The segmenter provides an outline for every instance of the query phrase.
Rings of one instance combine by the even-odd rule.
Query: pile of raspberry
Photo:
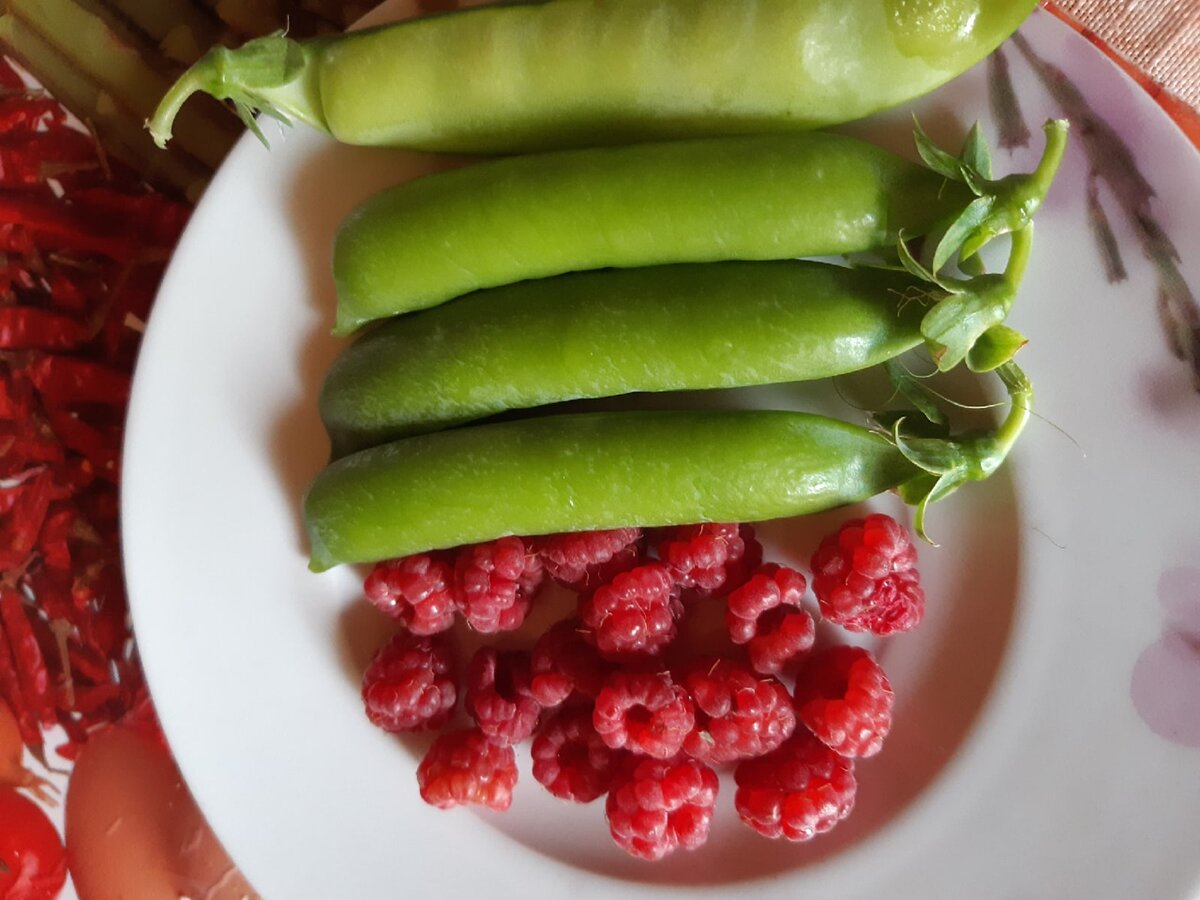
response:
[[[889,516],[877,514],[847,522],[822,540],[811,558],[811,603],[808,578],[793,567],[763,561],[763,549],[750,525],[713,523],[648,530],[631,528],[501,540],[378,563],[364,582],[367,600],[403,626],[369,663],[361,691],[368,719],[388,732],[439,731],[416,772],[421,797],[439,808],[473,804],[508,810],[517,780],[516,746],[528,741],[534,779],[566,802],[589,803],[604,797],[607,823],[615,844],[633,856],[655,861],[680,848],[695,849],[707,840],[722,770],[732,773],[737,814],[746,826],[767,837],[803,841],[828,831],[851,812],[856,794],[855,760],[879,753],[892,722],[893,692],[873,653],[856,645],[816,642],[815,616],[850,632],[886,635],[914,629],[925,611],[915,548],[907,530]],[[461,666],[449,635],[458,622],[480,634],[517,631],[550,583],[575,593],[575,610],[518,648],[483,645]],[[687,640],[686,621],[704,606],[723,612],[726,631],[717,652]]]

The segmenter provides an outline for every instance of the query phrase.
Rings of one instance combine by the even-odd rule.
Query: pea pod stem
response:
[[[287,124],[295,120],[321,130],[327,130],[321,109],[314,59],[328,38],[318,38],[301,43],[277,33],[253,40],[237,49],[215,46],[180,76],[164,95],[147,126],[156,144],[164,148],[171,136],[171,126],[187,99],[197,92],[207,93],[218,99],[231,101],[244,124],[265,144],[266,140],[254,116],[260,112]]]

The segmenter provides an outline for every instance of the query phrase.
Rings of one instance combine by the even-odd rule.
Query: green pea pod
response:
[[[995,433],[943,439],[906,439],[898,423],[893,435],[806,413],[773,410],[633,411],[546,416],[459,428],[411,437],[346,456],[324,468],[311,486],[303,504],[313,571],[322,571],[341,563],[366,562],[518,534],[525,535],[637,525],[651,526],[710,521],[757,521],[810,513],[862,500],[901,486],[924,514],[925,506],[967,481],[984,479],[1000,465],[1029,417],[1030,388],[1011,361],[1001,371],[1013,399],[1010,414]]]
[[[382,191],[361,204],[343,223],[336,238],[333,265],[338,300],[336,332],[346,334],[372,320],[432,306],[476,290],[580,270],[690,262],[779,259],[851,253],[890,246],[901,232],[920,235],[957,212],[974,197],[966,186],[870,144],[846,136],[818,133],[722,138],[570,151],[508,158],[425,176]]]
[[[607,397],[625,393],[701,389],[799,381],[835,376],[880,363],[920,344],[924,299],[936,300],[941,290],[904,272],[847,268],[818,262],[776,261],[679,265],[576,273],[481,291],[434,308],[382,322],[342,352],[329,371],[320,398],[320,409],[337,455],[411,434],[434,430],[503,411],[581,398]]]
[[[881,433],[804,413],[744,410],[592,413],[542,417],[461,428],[412,437],[341,458],[319,474],[304,502],[311,545],[311,567],[318,572],[344,562],[366,562],[490,539],[507,534],[529,535],[574,530],[707,521],[751,521],[800,514],[862,500],[899,484],[919,472]]]
[[[298,119],[350,144],[388,145],[435,151],[502,153],[651,139],[815,128],[855,119],[923,95],[974,65],[1007,38],[1034,9],[1036,0],[724,0],[557,0],[549,3],[495,5],[301,43],[276,35],[252,41],[238,49],[215,48],[185,73],[166,96],[149,126],[160,146],[169,139],[173,117],[190,94],[201,90],[234,102],[249,125],[258,110],[282,119]]]

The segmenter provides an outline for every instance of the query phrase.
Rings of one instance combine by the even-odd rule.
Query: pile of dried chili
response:
[[[18,72],[0,59],[0,698],[15,713],[26,747],[41,756],[46,732],[61,727],[67,740],[55,750],[70,759],[92,730],[119,719],[146,695],[134,647],[121,568],[117,506],[121,438],[133,364],[143,327],[167,258],[185,224],[190,207],[144,186],[134,173],[108,160],[94,137],[50,97],[29,88]]]

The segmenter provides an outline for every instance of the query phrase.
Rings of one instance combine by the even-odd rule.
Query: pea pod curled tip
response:
[[[724,388],[820,379],[862,369],[903,353],[921,343],[920,320],[932,298],[929,286],[903,272],[846,267],[811,261],[788,260],[769,262],[727,262],[582,272],[490,289],[429,309],[383,322],[346,348],[329,369],[318,403],[337,456],[374,444],[503,412],[570,400],[615,396],[624,393]]]
[[[887,432],[808,413],[774,410],[635,411],[544,416],[460,428],[407,438],[349,455],[327,466],[312,483],[304,501],[305,524],[310,538],[310,568],[320,572],[342,563],[366,562],[493,539],[508,534],[533,535],[576,530],[680,524],[701,521],[759,521],[806,514],[864,500],[893,489],[918,506],[922,533],[926,507],[966,482],[988,477],[1003,463],[1028,419],[1031,393],[1028,381],[1013,363],[997,370],[1013,398],[1010,413],[996,431],[937,439],[909,437],[900,428]]]
[[[948,0],[931,13],[927,4],[893,0],[746,0],[736,3],[688,0],[558,0],[553,3],[489,5],[300,43],[276,34],[232,50],[216,49],[185,73],[163,100],[149,124],[157,142],[168,141],[173,118],[188,95],[200,90],[234,102],[245,119],[259,111],[308,123],[342,142],[463,153],[507,153],[585,145],[706,135],[820,128],[858,118],[920,97],[974,65],[1014,32],[1034,9],[1036,0]]]

